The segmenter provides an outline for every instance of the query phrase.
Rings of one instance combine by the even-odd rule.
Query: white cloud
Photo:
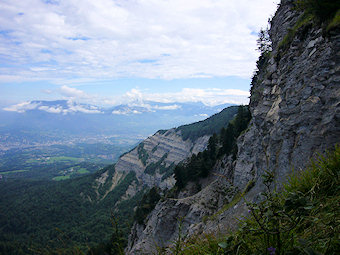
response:
[[[201,102],[207,105],[211,106],[229,103],[234,104],[248,104],[249,100],[250,92],[241,90],[233,89],[221,89],[215,88],[205,89],[187,88],[183,88],[180,92],[166,93],[143,93],[137,89],[133,89],[133,94],[131,91],[127,93],[122,97],[122,101],[127,102],[134,102],[138,105],[146,107],[144,101],[151,101],[165,103],[173,103],[180,102],[178,103],[193,102]],[[138,95],[138,100],[136,101],[136,96],[134,95]]]
[[[64,96],[71,98],[76,98],[80,99],[89,98],[89,96],[84,92],[78,89],[66,86],[67,85],[65,85],[60,88],[60,94],[62,94]]]
[[[137,102],[139,107],[142,103],[143,105],[143,97],[142,92],[137,89],[132,89],[126,93],[126,97],[130,99],[128,100],[132,102]],[[130,106],[133,106],[133,104],[130,104]],[[147,107],[149,106],[144,106]]]
[[[120,110],[116,110],[112,111],[112,114],[117,115],[127,115],[128,113],[128,112]]]
[[[127,102],[127,106],[122,109],[113,110],[111,114],[118,115],[123,115],[140,114],[143,112],[154,112],[157,110],[176,110],[181,108],[181,106],[175,104],[173,105],[165,105],[161,106],[157,105],[151,105],[147,103],[144,102],[143,95],[139,90],[138,92],[139,96],[137,101],[133,99],[135,98],[134,97],[130,98],[129,102]],[[131,95],[130,91],[129,93],[128,91],[127,95]],[[133,91],[137,92],[135,89]]]
[[[25,102],[14,105],[4,108],[2,109],[6,111],[11,111],[21,113],[23,113],[29,110],[40,109],[38,110],[44,111],[49,113],[60,114],[66,114],[80,112],[90,114],[95,114],[102,113],[102,111],[96,106],[87,106],[75,103],[71,101],[67,101],[67,107],[64,107],[58,104],[59,105],[41,105],[45,102]]]
[[[27,102],[23,102],[21,103],[7,107],[3,108],[3,110],[7,111],[11,111],[21,113],[27,112],[25,111],[29,110],[33,110],[37,108],[40,104],[38,103]]]
[[[47,94],[53,94],[53,91],[48,89],[45,89],[41,91],[44,93]]]
[[[80,112],[90,114],[94,114],[103,113],[100,110],[100,109],[94,107],[88,108],[85,107],[81,105],[77,104],[68,104],[68,106],[67,113],[78,112]]]
[[[95,104],[103,104],[110,105],[127,104],[126,108],[116,110],[112,110],[112,114],[121,115],[136,114],[140,114],[143,112],[153,112],[157,110],[176,110],[181,108],[181,106],[175,103],[203,102],[205,105],[214,106],[228,103],[235,104],[248,104],[250,93],[246,91],[234,89],[227,89],[211,88],[207,89],[187,88],[183,88],[181,91],[169,93],[145,93],[138,89],[133,89],[129,91],[118,100],[114,98],[104,98],[97,96],[91,96],[78,89],[73,88],[66,86],[64,86],[58,91],[69,98],[66,106],[60,105],[59,103],[56,105],[45,104],[44,101],[38,102],[24,102],[4,108],[4,110],[22,113],[28,110],[37,109],[51,113],[60,114],[67,114],[80,112],[90,114],[94,114],[103,113],[100,107],[93,105],[75,103],[81,101],[84,103],[90,101]],[[153,104],[149,102],[167,103],[169,105]]]
[[[51,113],[61,113],[63,112],[63,108],[61,106],[57,107],[55,107],[41,106],[37,109]]]
[[[117,115],[127,115],[135,114],[139,114],[143,113],[139,111],[134,109],[123,109],[121,110],[116,110],[112,111],[112,114]]]
[[[204,117],[209,117],[209,115],[207,114],[200,114],[195,116]]]
[[[162,110],[176,110],[181,108],[181,106],[175,104],[173,105],[163,106],[159,106],[157,105],[153,107],[153,109]]]
[[[56,81],[124,77],[161,78],[165,79],[222,76],[235,76],[250,77],[254,69],[257,56],[255,50],[257,36],[253,34],[266,25],[269,15],[275,11],[277,0],[230,0],[226,1],[206,0],[113,0],[61,0],[56,2],[36,0],[25,1],[19,0],[2,0],[0,4],[0,62],[4,64],[0,69],[1,81],[30,80],[51,80]]]

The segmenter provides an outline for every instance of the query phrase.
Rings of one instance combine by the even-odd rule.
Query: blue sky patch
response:
[[[87,41],[91,39],[89,37],[85,37],[84,35],[84,37],[80,36],[78,37],[69,37],[66,39],[76,41],[80,40],[83,41]]]
[[[140,59],[142,60],[137,60],[138,63],[155,63],[159,60],[155,59]]]

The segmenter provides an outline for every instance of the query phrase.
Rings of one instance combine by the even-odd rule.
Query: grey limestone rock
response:
[[[205,232],[226,232],[236,227],[237,219],[247,214],[247,208],[243,199],[235,201],[235,195],[247,190],[245,197],[248,201],[258,201],[262,198],[258,195],[263,189],[261,177],[265,170],[274,171],[277,183],[282,183],[292,171],[299,171],[307,166],[309,159],[334,147],[340,140],[340,36],[334,33],[325,36],[320,28],[315,24],[306,27],[307,31],[302,32],[298,30],[292,42],[284,52],[278,52],[278,46],[290,28],[294,26],[301,14],[292,9],[294,1],[282,0],[280,6],[271,22],[270,34],[273,46],[273,50],[267,67],[260,71],[258,81],[252,89],[250,104],[252,119],[246,132],[237,140],[238,150],[237,159],[233,162],[231,158],[225,157],[218,163],[212,171],[221,175],[211,174],[206,180],[202,180],[202,190],[195,194],[187,193],[185,197],[160,202],[149,216],[145,226],[134,226],[132,232],[137,234],[130,237],[127,253],[132,254],[152,253],[157,245],[168,245],[175,240],[178,229],[178,218],[183,218],[183,231],[189,235]],[[235,205],[225,206],[234,199]],[[275,58],[279,53],[281,58]],[[251,189],[250,184],[254,185]]]
[[[204,136],[200,137],[194,142],[189,139],[184,141],[180,132],[173,129],[171,129],[166,132],[158,132],[144,140],[141,144],[129,152],[119,158],[114,168],[116,172],[121,173],[125,173],[132,171],[136,173],[136,177],[139,183],[139,185],[134,184],[129,187],[124,197],[122,197],[123,200],[130,198],[145,185],[150,187],[157,186],[163,189],[169,189],[173,187],[175,183],[173,176],[171,175],[166,178],[162,178],[170,168],[172,166],[187,158],[193,154],[204,150],[208,143],[209,136]],[[108,182],[111,184],[107,187],[113,187],[112,179],[108,178],[110,170],[106,170],[96,181],[95,189],[98,190],[98,187],[104,185]],[[145,163],[141,157],[140,146],[146,155]],[[149,173],[145,170],[158,163],[159,165],[153,168],[152,172]],[[126,176],[121,174],[115,182],[118,182]],[[111,188],[106,191],[104,196],[106,196],[112,190]],[[100,196],[100,195],[97,191],[97,195]],[[99,197],[97,198],[102,199],[103,197]]]

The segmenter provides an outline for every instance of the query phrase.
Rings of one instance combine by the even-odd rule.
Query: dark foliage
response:
[[[166,170],[166,168],[164,160],[168,155],[167,153],[165,154],[164,154],[162,158],[158,161],[154,163],[153,162],[149,164],[146,168],[144,172],[148,174],[153,175],[157,169],[160,169],[160,173],[164,173]]]
[[[259,78],[260,70],[264,69],[268,63],[271,54],[272,48],[272,43],[270,38],[268,29],[264,30],[265,29],[261,29],[258,36],[259,36],[258,41],[257,39],[258,50],[261,53],[256,63],[256,69],[254,72],[251,83],[251,99],[256,101],[257,99],[260,95],[258,95],[259,92],[253,90],[254,86],[256,85],[259,80]]]
[[[92,186],[95,176],[91,175],[61,182],[43,181],[33,181],[9,180],[0,184],[0,254],[49,254],[50,251],[59,250],[61,254],[72,254],[67,252],[71,247],[77,247],[82,251],[87,251],[89,247],[110,239],[112,232],[110,225],[110,210],[125,193],[132,181],[136,180],[134,172],[130,172],[103,200],[97,200],[97,195]],[[133,209],[142,195],[138,194],[133,200],[124,201],[118,205],[115,212],[120,221],[119,226],[125,237],[129,230],[129,225],[133,218]],[[50,250],[46,250],[48,246]]]
[[[297,173],[291,176],[288,182],[284,185],[284,189],[279,191],[275,187],[273,172],[267,172],[263,177],[263,183],[266,189],[262,194],[264,200],[258,203],[248,203],[250,215],[245,220],[241,221],[242,225],[234,234],[227,237],[226,241],[220,244],[223,249],[224,254],[233,254],[238,251],[242,254],[276,254],[280,255],[287,254],[338,254],[340,248],[339,233],[340,229],[339,220],[339,206],[335,206],[340,202],[339,190],[340,178],[340,147],[336,145],[335,152],[327,153],[327,157],[321,156],[317,160],[313,160],[308,168],[303,172]]]
[[[211,135],[220,131],[222,127],[225,127],[234,117],[237,112],[238,108],[237,106],[232,106],[223,110],[219,113],[212,116],[205,120],[191,124],[182,126],[177,128],[176,131],[181,131],[182,136],[184,141],[185,140],[190,139],[191,141],[195,141],[196,139],[205,135]]]
[[[118,222],[116,218],[112,213],[111,220],[111,221],[113,228],[113,233],[109,241],[105,243],[101,243],[98,245],[89,249],[87,255],[123,255],[124,253],[124,248],[127,244],[127,240],[125,236],[119,227],[119,226]]]
[[[142,143],[144,142],[140,143],[137,149],[139,158],[142,162],[144,166],[145,166],[149,157],[148,153],[147,152],[144,148],[144,143]]]
[[[297,6],[301,9],[307,12],[312,14],[320,20],[321,22],[332,19],[335,15],[337,11],[340,7],[340,0],[298,0],[297,2]]]
[[[134,218],[139,224],[144,224],[144,221],[148,214],[153,210],[160,198],[160,196],[156,187],[154,187],[151,189],[145,194],[144,195],[137,208],[135,213]]]
[[[208,177],[209,172],[215,164],[218,157],[219,157],[233,153],[235,157],[237,153],[237,148],[236,141],[237,137],[246,129],[251,118],[250,112],[246,106],[239,106],[236,117],[228,124],[227,128],[222,128],[219,135],[213,134],[210,138],[208,144],[207,149],[202,152],[195,154],[186,162],[177,165],[174,170],[175,177],[176,181],[176,185],[180,191],[189,181],[196,181],[200,178]]]

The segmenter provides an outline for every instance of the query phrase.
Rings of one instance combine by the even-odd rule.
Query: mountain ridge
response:
[[[20,148],[20,140],[24,141],[25,147],[28,143],[33,146],[36,141],[32,138],[36,138],[35,133],[39,132],[42,136],[37,139],[53,142],[64,140],[74,140],[75,137],[86,137],[89,139],[97,137],[99,134],[103,136],[115,136],[121,143],[127,138],[134,140],[145,138],[154,133],[160,129],[167,129],[202,120],[209,116],[214,114],[229,106],[229,104],[210,107],[200,103],[186,104],[181,103],[169,104],[150,102],[143,102],[138,105],[122,105],[111,108],[103,108],[95,105],[81,104],[66,100],[48,101],[43,101],[33,101],[20,104],[7,111],[0,111],[0,141],[6,148]],[[4,137],[10,137],[14,139],[1,140]],[[11,140],[16,140],[12,144]]]
[[[208,144],[209,137],[214,133],[220,131],[229,121],[233,119],[237,112],[238,107],[229,107],[219,113],[214,115],[203,121],[167,130],[162,130],[158,131],[153,135],[147,138],[136,147],[127,153],[123,154],[114,166],[116,172],[128,172],[132,171],[136,173],[137,180],[149,187],[157,186],[163,189],[169,189],[173,187],[175,181],[172,175],[174,166],[191,155],[196,154],[204,150]],[[188,129],[195,127],[201,123],[215,123],[215,125],[205,130],[201,131],[199,135],[195,135],[195,140],[188,139],[183,135],[181,127]],[[98,179],[108,176],[113,176],[113,174],[106,170]],[[104,184],[109,178],[105,177]]]

